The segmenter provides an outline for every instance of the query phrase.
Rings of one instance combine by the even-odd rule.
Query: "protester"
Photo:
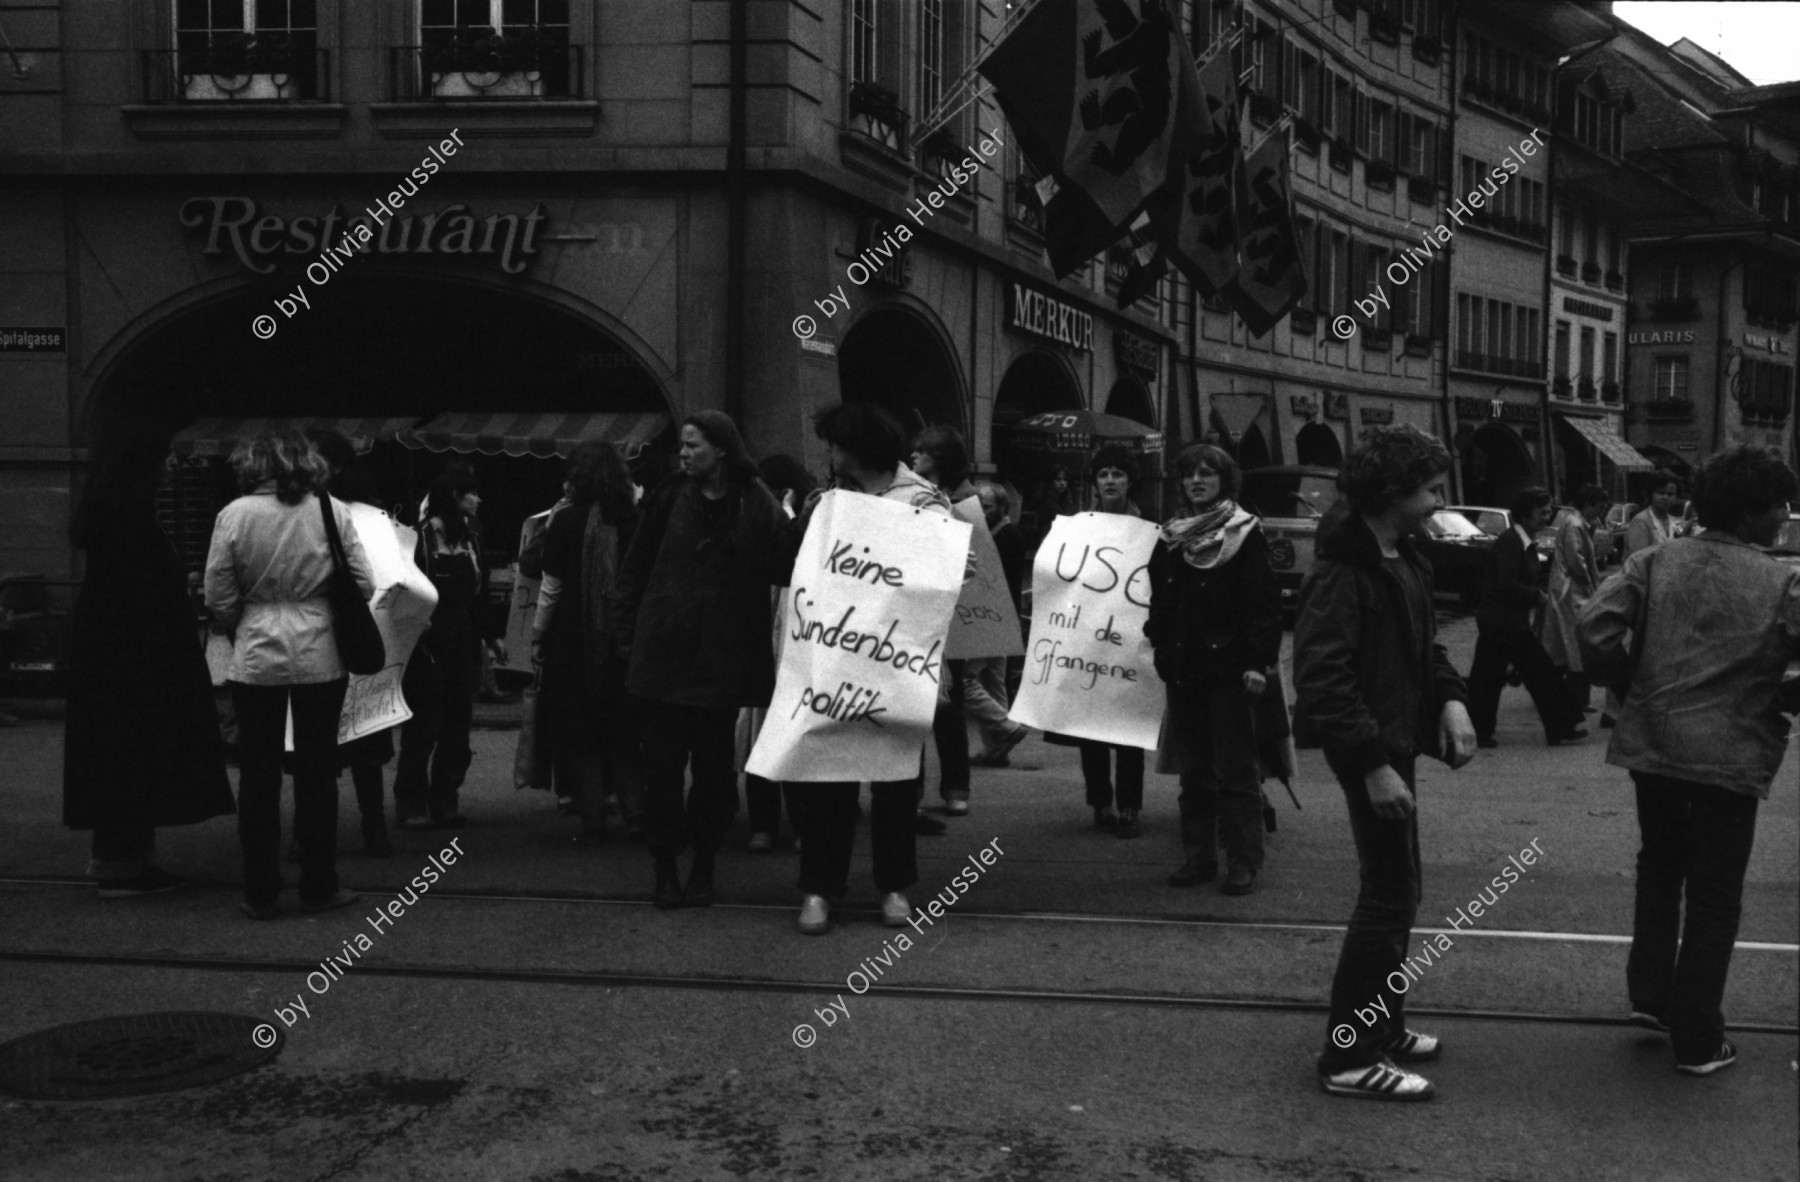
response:
[[[643,796],[641,758],[626,685],[627,652],[618,620],[618,572],[638,521],[633,486],[622,459],[609,443],[593,442],[575,447],[565,466],[568,505],[553,515],[547,531],[536,616],[532,628],[532,657],[542,672],[538,706],[557,785],[574,796],[581,826],[577,844],[598,845],[606,836],[606,798],[615,794],[628,825],[642,824]]]
[[[800,793],[794,787],[780,785],[761,777],[745,773],[745,794],[751,832],[747,848],[754,853],[772,852],[779,834],[782,805],[785,796],[791,820],[802,802]],[[792,455],[778,454],[763,458],[757,465],[763,480],[781,504],[785,516],[794,518],[818,484],[802,463]],[[737,762],[740,767],[746,762],[760,732],[766,713],[765,707],[749,707],[740,714],[737,738]],[[772,638],[778,638],[784,614],[780,589],[772,589]]]
[[[946,659],[943,663],[944,674],[939,686],[939,702],[933,725],[933,735],[939,763],[939,793],[944,812],[955,817],[969,812],[970,772],[968,721],[963,689],[966,661]],[[953,506],[977,494],[969,481],[967,449],[961,434],[953,428],[937,424],[922,431],[913,443],[912,468],[917,476],[934,484]],[[914,822],[923,835],[939,835],[945,831],[944,825],[920,811]]]
[[[621,619],[630,657],[627,683],[637,708],[646,785],[647,840],[656,871],[652,899],[659,909],[712,904],[716,857],[738,804],[733,762],[736,719],[740,708],[767,706],[774,684],[770,588],[787,579],[781,562],[789,523],[755,468],[734,422],[722,412],[704,411],[688,416],[681,429],[683,475],[665,483],[647,504],[620,576]],[[691,846],[694,855],[684,891],[676,858]],[[692,786],[683,797],[691,760]]]
[[[1578,513],[1569,517],[1558,530],[1549,579],[1548,598],[1538,636],[1549,660],[1562,674],[1565,697],[1573,711],[1586,708],[1590,684],[1584,675],[1575,625],[1577,613],[1600,584],[1594,533],[1609,508],[1609,497],[1600,487],[1590,484],[1579,487],[1571,500]]]
[[[914,473],[902,460],[907,444],[903,426],[888,413],[867,403],[846,403],[823,410],[815,418],[815,433],[829,448],[835,488],[899,502],[920,510],[951,516],[950,502],[936,486]],[[802,837],[799,888],[804,895],[797,928],[811,936],[829,930],[829,905],[846,895],[860,790],[855,782],[818,782],[796,788],[806,800],[795,820]],[[895,927],[905,924],[912,909],[904,893],[917,881],[916,840],[917,802],[922,791],[923,749],[921,745],[919,771],[906,780],[871,783],[870,831],[873,874],[885,925]]]
[[[340,888],[336,871],[336,746],[348,675],[335,643],[327,586],[336,567],[316,489],[324,486],[328,469],[310,442],[297,430],[286,427],[264,432],[234,449],[231,462],[244,495],[228,504],[217,517],[205,573],[205,603],[220,625],[235,635],[228,678],[239,727],[239,828],[245,871],[244,913],[255,919],[274,919],[283,884],[279,862],[281,762],[290,711],[295,764],[294,823],[300,861],[299,895],[303,911],[316,912],[353,904],[360,896]],[[350,571],[364,596],[374,593],[372,572],[346,506],[333,501],[329,505]]]
[[[1326,1047],[1317,1065],[1321,1087],[1330,1094],[1394,1100],[1426,1100],[1434,1091],[1429,1081],[1394,1064],[1435,1059],[1442,1049],[1438,1038],[1405,1028],[1405,988],[1393,990],[1388,980],[1401,972],[1422,892],[1416,808],[1415,756],[1424,753],[1461,767],[1472,757],[1475,734],[1465,707],[1465,686],[1436,638],[1432,571],[1411,537],[1444,502],[1444,478],[1451,461],[1442,444],[1412,427],[1373,428],[1344,464],[1339,481],[1351,513],[1324,541],[1302,586],[1294,644],[1298,722],[1320,737],[1326,759],[1344,794],[1360,866],[1360,888],[1332,983]]]
[[[336,763],[339,770],[349,768],[359,810],[364,853],[375,858],[392,856],[393,848],[385,820],[385,792],[383,767],[394,759],[393,727],[389,727],[338,745]],[[378,499],[372,481],[349,439],[335,430],[316,430],[309,435],[327,469],[327,492],[349,509],[361,541],[367,529],[376,528],[394,529]],[[358,504],[376,512],[358,514]]]
[[[145,420],[115,422],[112,437],[101,441],[98,463],[88,480],[72,527],[72,543],[86,552],[82,584],[70,620],[63,781],[63,822],[71,829],[92,831],[90,868],[101,899],[136,897],[177,888],[187,880],[155,866],[156,827],[194,824],[235,811],[212,688],[181,560],[155,514],[156,491],[166,469],[166,433]]]
[[[1079,498],[1072,486],[1069,470],[1064,464],[1053,465],[1046,478],[1026,505],[1026,511],[1032,517],[1026,539],[1030,549],[1035,550],[1049,531],[1056,517],[1070,515],[1080,511]]]
[[[1169,737],[1179,764],[1181,791],[1179,802],[1184,863],[1167,879],[1171,886],[1185,887],[1214,880],[1221,837],[1228,866],[1222,894],[1250,894],[1263,862],[1263,801],[1257,766],[1256,700],[1269,685],[1268,671],[1278,664],[1281,644],[1280,593],[1259,519],[1237,505],[1242,473],[1232,457],[1214,445],[1190,444],[1176,458],[1183,510],[1164,525],[1150,562],[1151,601],[1145,630],[1154,647],[1156,668],[1166,687]]]
[[[1497,747],[1495,732],[1500,697],[1509,666],[1517,669],[1534,703],[1549,745],[1586,738],[1587,732],[1579,727],[1583,711],[1569,700],[1563,683],[1532,629],[1531,612],[1548,604],[1534,534],[1548,523],[1552,504],[1547,490],[1531,486],[1516,496],[1511,509],[1513,527],[1495,541],[1477,615],[1478,638],[1468,681],[1469,706],[1481,748]]]
[[[970,759],[971,766],[1009,767],[1011,750],[1029,734],[1029,728],[1009,719],[1008,657],[992,656],[965,661],[962,680],[965,712],[976,722],[984,748]],[[1025,562],[1024,538],[1019,529],[1008,520],[1009,495],[1003,486],[983,480],[975,485],[986,523],[994,542],[1015,612],[1019,611]]]
[[[1678,1072],[1703,1076],[1734,1064],[1737,1049],[1725,1035],[1722,1001],[1741,913],[1744,878],[1755,838],[1757,810],[1784,758],[1794,700],[1781,698],[1783,670],[1800,655],[1800,570],[1755,549],[1772,544],[1800,490],[1800,481],[1774,450],[1739,444],[1710,458],[1695,476],[1694,501],[1703,533],[1632,552],[1621,573],[1605,583],[1580,615],[1579,637],[1591,669],[1619,689],[1624,704],[1608,748],[1607,762],[1627,769],[1634,783],[1640,832],[1633,939],[1625,973],[1634,1024],[1670,1035]]]
[[[1095,829],[1110,832],[1125,840],[1140,836],[1146,752],[1141,748],[1086,739],[1077,739],[1088,805],[1093,811]],[[1090,465],[1094,511],[1137,517],[1143,516],[1130,497],[1136,478],[1136,466],[1131,456],[1121,447],[1107,444],[1093,455]],[[1049,742],[1062,744],[1070,741],[1062,736],[1046,736]]]
[[[429,626],[412,652],[403,680],[403,693],[414,714],[402,727],[395,790],[399,825],[404,829],[460,828],[468,823],[460,808],[460,792],[473,758],[470,738],[482,647],[488,647],[500,663],[505,663],[504,620],[488,609],[485,588],[487,574],[474,521],[481,501],[474,472],[466,462],[452,461],[431,485],[414,559],[438,591],[438,601]]]

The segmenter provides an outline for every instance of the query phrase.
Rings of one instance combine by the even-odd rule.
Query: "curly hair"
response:
[[[1339,490],[1357,514],[1378,515],[1425,484],[1448,472],[1452,464],[1447,450],[1439,440],[1408,424],[1371,429],[1345,462],[1338,479]]]
[[[1234,458],[1217,446],[1204,443],[1191,443],[1182,449],[1176,457],[1175,470],[1178,479],[1183,480],[1203,469],[1216,473],[1220,479],[1220,499],[1237,500],[1241,492],[1242,470]],[[1185,501],[1186,494],[1183,488],[1182,495]]]
[[[814,418],[815,433],[818,438],[849,453],[860,466],[875,471],[893,471],[907,456],[907,434],[899,420],[886,410],[868,403],[842,403],[819,411]]]
[[[1746,518],[1760,516],[1778,503],[1791,502],[1800,496],[1800,479],[1775,450],[1755,445],[1742,444],[1719,451],[1703,463],[1695,476],[1693,498],[1697,518],[1702,527],[1730,532],[1738,529]]]
[[[298,428],[283,426],[272,428],[238,444],[231,453],[230,464],[236,475],[241,491],[248,494],[266,482],[274,481],[278,500],[287,505],[297,505],[310,493],[326,485],[330,470],[311,441]]]

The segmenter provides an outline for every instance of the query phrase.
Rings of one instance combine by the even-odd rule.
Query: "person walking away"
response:
[[[1649,503],[1628,522],[1621,548],[1621,565],[1632,553],[1659,545],[1674,538],[1680,523],[1674,514],[1674,508],[1683,496],[1683,485],[1679,478],[1665,471],[1658,471],[1648,487]],[[1606,688],[1600,726],[1604,729],[1612,729],[1622,705],[1611,686]]]
[[[294,826],[300,862],[299,893],[302,911],[317,912],[354,904],[360,896],[340,888],[336,871],[337,736],[349,676],[336,647],[327,586],[336,566],[322,513],[331,512],[349,569],[364,596],[374,593],[373,575],[347,508],[330,497],[323,504],[315,493],[327,480],[326,464],[301,432],[286,427],[262,433],[236,447],[230,461],[245,494],[224,507],[216,520],[204,577],[206,606],[234,638],[228,679],[239,727],[239,828],[245,875],[243,911],[255,920],[274,919],[283,886],[279,859],[281,763],[290,711],[294,750]]]
[[[1572,501],[1577,511],[1558,530],[1549,577],[1548,598],[1538,635],[1547,657],[1563,674],[1565,697],[1572,710],[1586,711],[1590,687],[1583,670],[1575,624],[1579,610],[1598,587],[1600,579],[1596,557],[1595,528],[1606,516],[1610,501],[1603,489],[1591,484],[1578,488]]]
[[[483,646],[505,664],[504,622],[487,608],[486,573],[474,520],[480,507],[479,487],[472,468],[464,461],[452,461],[432,483],[414,557],[440,596],[429,625],[413,651],[403,679],[403,693],[414,714],[402,727],[395,790],[399,826],[410,831],[462,827],[468,823],[460,808],[460,792],[473,758],[470,736]]]
[[[1143,749],[1086,739],[1074,739],[1079,752],[1088,806],[1093,810],[1094,828],[1127,840],[1140,836],[1146,754]],[[1095,452],[1090,463],[1092,485],[1093,511],[1139,517],[1143,515],[1130,497],[1136,480],[1136,465],[1127,451],[1115,445],[1106,445]],[[1067,737],[1046,735],[1047,742],[1067,744]]]
[[[1565,688],[1531,627],[1532,612],[1548,603],[1533,535],[1548,523],[1551,503],[1549,493],[1539,486],[1523,490],[1510,507],[1513,525],[1492,547],[1490,574],[1484,583],[1477,615],[1478,638],[1468,681],[1469,708],[1481,748],[1498,747],[1495,731],[1500,697],[1509,667],[1516,667],[1535,705],[1549,745],[1586,738],[1587,732],[1579,727],[1582,710],[1568,701]]]
[[[1250,894],[1264,860],[1263,800],[1257,765],[1256,700],[1269,688],[1268,670],[1280,662],[1280,592],[1259,520],[1236,503],[1242,483],[1240,467],[1226,452],[1209,444],[1191,444],[1176,457],[1183,509],[1165,524],[1150,563],[1151,599],[1146,630],[1167,695],[1168,727],[1180,773],[1179,802],[1184,863],[1167,879],[1171,886],[1188,887],[1217,877],[1217,853],[1222,837],[1227,867],[1222,894]]]
[[[1710,458],[1695,475],[1694,498],[1703,533],[1632,552],[1621,572],[1608,580],[1580,614],[1577,632],[1590,669],[1621,690],[1622,710],[1608,746],[1607,763],[1627,769],[1634,784],[1640,832],[1633,937],[1625,972],[1633,1023],[1669,1036],[1678,1072],[1708,1075],[1735,1063],[1736,1046],[1726,1037],[1722,1001],[1741,913],[1744,877],[1755,839],[1757,812],[1782,762],[1797,701],[1781,692],[1784,670],[1800,656],[1800,570],[1755,549],[1773,543],[1800,491],[1800,480],[1774,450],[1739,444]]]
[[[595,846],[606,838],[606,796],[616,794],[628,825],[640,822],[643,796],[641,758],[626,685],[627,654],[618,622],[618,576],[622,557],[629,549],[637,520],[633,486],[621,457],[609,443],[591,442],[574,448],[565,467],[569,504],[552,516],[545,545],[537,610],[532,629],[532,657],[543,673],[539,704],[556,782],[575,797],[582,828],[575,842]]]
[[[803,807],[801,793],[790,785],[782,785],[746,772],[744,776],[746,804],[751,832],[748,842],[749,853],[765,853],[773,851],[780,830],[781,810],[785,799],[790,820],[797,816],[796,807]],[[763,480],[778,500],[786,517],[792,521],[819,483],[798,459],[784,453],[766,457],[757,464]],[[745,708],[740,717],[737,738],[736,762],[740,767],[748,760],[767,714],[764,707]],[[771,588],[772,642],[779,654],[778,640],[784,615],[781,588]]]
[[[1434,1060],[1441,1052],[1440,1039],[1405,1028],[1405,992],[1387,987],[1404,960],[1422,889],[1415,767],[1417,755],[1431,755],[1459,768],[1473,758],[1475,733],[1465,706],[1466,688],[1436,636],[1432,571],[1411,540],[1432,512],[1442,508],[1449,457],[1442,443],[1412,427],[1373,428],[1346,462],[1339,479],[1351,513],[1324,541],[1301,589],[1294,645],[1298,724],[1320,737],[1328,765],[1343,790],[1359,863],[1360,887],[1332,983],[1325,1050],[1316,1063],[1321,1087],[1329,1094],[1387,1100],[1425,1100],[1434,1093],[1428,1080],[1395,1064]],[[1379,1005],[1382,1016],[1365,1025],[1357,1015]]]
[[[738,804],[734,768],[735,725],[741,707],[767,707],[774,685],[770,588],[786,581],[793,554],[786,535],[789,523],[757,471],[732,420],[720,411],[703,411],[687,417],[680,430],[682,475],[663,484],[648,503],[620,575],[621,618],[630,655],[627,682],[639,719],[646,787],[646,835],[655,870],[653,901],[657,907],[706,906],[713,901],[716,857]],[[693,856],[685,891],[679,876],[678,856],[691,847]],[[683,800],[690,761],[693,781]]]
[[[99,899],[138,897],[177,888],[187,881],[156,866],[155,832],[158,827],[195,824],[235,811],[210,678],[182,562],[155,513],[156,491],[167,469],[166,432],[147,420],[128,418],[113,423],[74,519],[70,541],[85,552],[83,578],[70,621],[63,775],[63,820],[70,829],[92,831],[90,868]]]
[[[1008,657],[984,657],[965,661],[962,683],[966,713],[976,722],[984,748],[969,760],[972,766],[1009,767],[1011,750],[1029,734],[1029,728],[1009,719]],[[1019,610],[1025,566],[1025,546],[1022,532],[1009,521],[1010,497],[1003,486],[984,480],[975,485],[987,528],[992,536],[1015,613]]]
[[[884,410],[864,403],[846,403],[825,409],[815,417],[815,433],[828,445],[834,488],[890,500],[921,510],[951,517],[949,500],[933,483],[918,476],[902,460],[907,444],[903,426]],[[799,888],[803,897],[797,925],[800,932],[813,936],[829,930],[829,906],[846,895],[858,808],[859,784],[852,782],[815,782],[796,787],[806,802],[795,818],[801,837]],[[872,783],[869,816],[873,876],[886,926],[902,927],[912,910],[904,893],[917,882],[917,803],[922,792],[923,748],[921,744],[919,771],[905,780]],[[816,497],[798,523],[802,535]]]
[[[359,810],[364,854],[374,857],[391,857],[394,849],[386,826],[384,766],[394,759],[393,726],[338,745],[336,762],[339,771],[349,769]],[[374,490],[373,483],[349,439],[335,430],[321,429],[309,433],[309,438],[327,468],[327,492],[349,511],[360,539],[374,536],[368,530],[394,528]]]
[[[939,687],[939,703],[932,728],[939,765],[939,792],[944,813],[955,817],[968,814],[971,778],[967,712],[963,686],[967,661],[946,659],[943,663],[944,674]],[[936,425],[925,428],[913,442],[912,468],[917,476],[934,484],[953,506],[977,493],[968,478],[967,446],[959,432],[948,426]],[[915,821],[922,834],[933,836],[944,833],[945,825],[920,810]]]

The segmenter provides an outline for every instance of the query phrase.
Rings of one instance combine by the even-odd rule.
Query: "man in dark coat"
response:
[[[235,811],[211,684],[182,562],[155,515],[154,499],[167,448],[150,440],[154,426],[126,423],[116,429],[131,440],[110,448],[90,478],[75,524],[73,541],[87,551],[84,578],[71,621],[64,768],[64,822],[72,829],[93,831],[92,867],[101,899],[134,897],[172,889],[186,881],[154,865],[154,830],[161,826],[194,824]]]
[[[626,684],[637,705],[645,786],[646,841],[655,862],[654,904],[660,908],[711,904],[716,854],[736,810],[735,727],[740,707],[766,707],[774,688],[771,587],[787,581],[796,547],[787,518],[758,474],[731,419],[718,411],[690,415],[681,430],[682,476],[665,483],[649,502],[619,575],[620,636],[630,656]],[[684,892],[675,858],[690,845],[695,853]],[[693,782],[684,805],[683,792],[691,759]]]
[[[1477,613],[1478,639],[1468,682],[1470,711],[1481,748],[1497,747],[1495,732],[1500,695],[1509,665],[1516,668],[1534,702],[1550,745],[1584,738],[1587,732],[1579,727],[1583,710],[1568,694],[1563,679],[1547,655],[1531,623],[1532,611],[1548,602],[1534,536],[1549,520],[1551,501],[1548,491],[1536,487],[1524,490],[1512,504],[1513,527],[1493,544],[1490,572]]]
[[[1473,756],[1475,735],[1465,707],[1466,689],[1436,636],[1431,569],[1410,538],[1431,513],[1441,508],[1449,456],[1440,442],[1409,426],[1373,429],[1345,464],[1339,485],[1351,509],[1341,526],[1326,535],[1302,588],[1295,634],[1296,724],[1314,730],[1343,791],[1358,855],[1361,885],[1330,992],[1330,1033],[1317,1066],[1322,1088],[1330,1094],[1388,1100],[1425,1100],[1434,1092],[1429,1081],[1394,1064],[1436,1059],[1441,1050],[1438,1038],[1405,1029],[1402,994],[1387,984],[1404,962],[1421,892],[1414,764],[1419,754],[1433,755],[1458,768]]]

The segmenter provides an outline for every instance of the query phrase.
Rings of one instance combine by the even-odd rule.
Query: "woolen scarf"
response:
[[[1235,555],[1249,531],[1257,522],[1257,518],[1227,498],[1191,517],[1170,519],[1160,530],[1160,537],[1170,548],[1180,552],[1187,563],[1198,569],[1208,569],[1229,562]]]

